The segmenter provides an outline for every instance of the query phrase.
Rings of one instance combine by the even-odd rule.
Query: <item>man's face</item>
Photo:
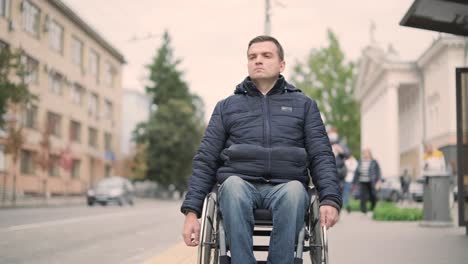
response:
[[[279,58],[278,54],[278,50],[275,44],[269,41],[264,41],[266,42],[261,42],[252,44],[248,50],[247,54],[248,58],[248,71],[249,75],[252,80],[257,80],[276,79],[283,70],[285,66],[285,62]]]

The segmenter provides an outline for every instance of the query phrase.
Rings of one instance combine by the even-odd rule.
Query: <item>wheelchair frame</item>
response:
[[[207,195],[204,202],[201,220],[200,241],[198,248],[198,255],[197,264],[230,264],[230,258],[227,253],[228,249],[226,243],[226,238],[222,218],[218,210],[217,197],[217,191],[213,191]],[[294,264],[299,264],[303,263],[303,252],[309,251],[309,253],[312,264],[329,264],[328,253],[328,241],[326,228],[320,226],[319,207],[319,203],[317,191],[314,187],[309,187],[310,204],[303,227],[299,233],[298,240],[296,247]],[[256,218],[254,227],[259,227],[272,226],[271,220],[264,221]],[[254,236],[270,236],[272,230],[254,230]],[[264,246],[254,245],[254,251],[268,251],[268,246]],[[257,261],[257,263],[266,263],[266,261]],[[305,247],[305,241],[309,243]]]

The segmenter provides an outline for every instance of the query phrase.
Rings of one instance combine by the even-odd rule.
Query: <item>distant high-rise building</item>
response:
[[[148,120],[150,115],[151,109],[151,100],[148,96],[143,93],[133,90],[125,89],[123,93],[122,114],[122,124],[121,151],[123,155],[127,155],[131,154],[134,146],[132,139],[132,134],[137,125],[140,123]]]

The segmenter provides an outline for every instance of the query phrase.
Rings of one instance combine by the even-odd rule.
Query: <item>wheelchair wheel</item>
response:
[[[216,213],[217,211],[216,194],[210,193],[205,199],[201,220],[200,241],[198,248],[198,264],[218,264],[219,253],[217,237],[217,217]]]
[[[309,243],[310,250],[309,252],[312,264],[329,264],[328,255],[328,242],[327,231],[325,227],[321,227],[320,222],[318,201],[317,200],[312,203],[310,215],[309,220],[309,230],[310,234]]]

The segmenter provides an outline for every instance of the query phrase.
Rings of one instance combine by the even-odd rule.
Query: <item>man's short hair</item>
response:
[[[261,35],[254,38],[250,41],[248,45],[248,49],[250,48],[252,44],[256,43],[265,42],[273,42],[276,46],[278,51],[278,55],[281,61],[285,60],[284,59],[284,52],[283,48],[279,42],[278,40],[273,37],[265,35]]]

